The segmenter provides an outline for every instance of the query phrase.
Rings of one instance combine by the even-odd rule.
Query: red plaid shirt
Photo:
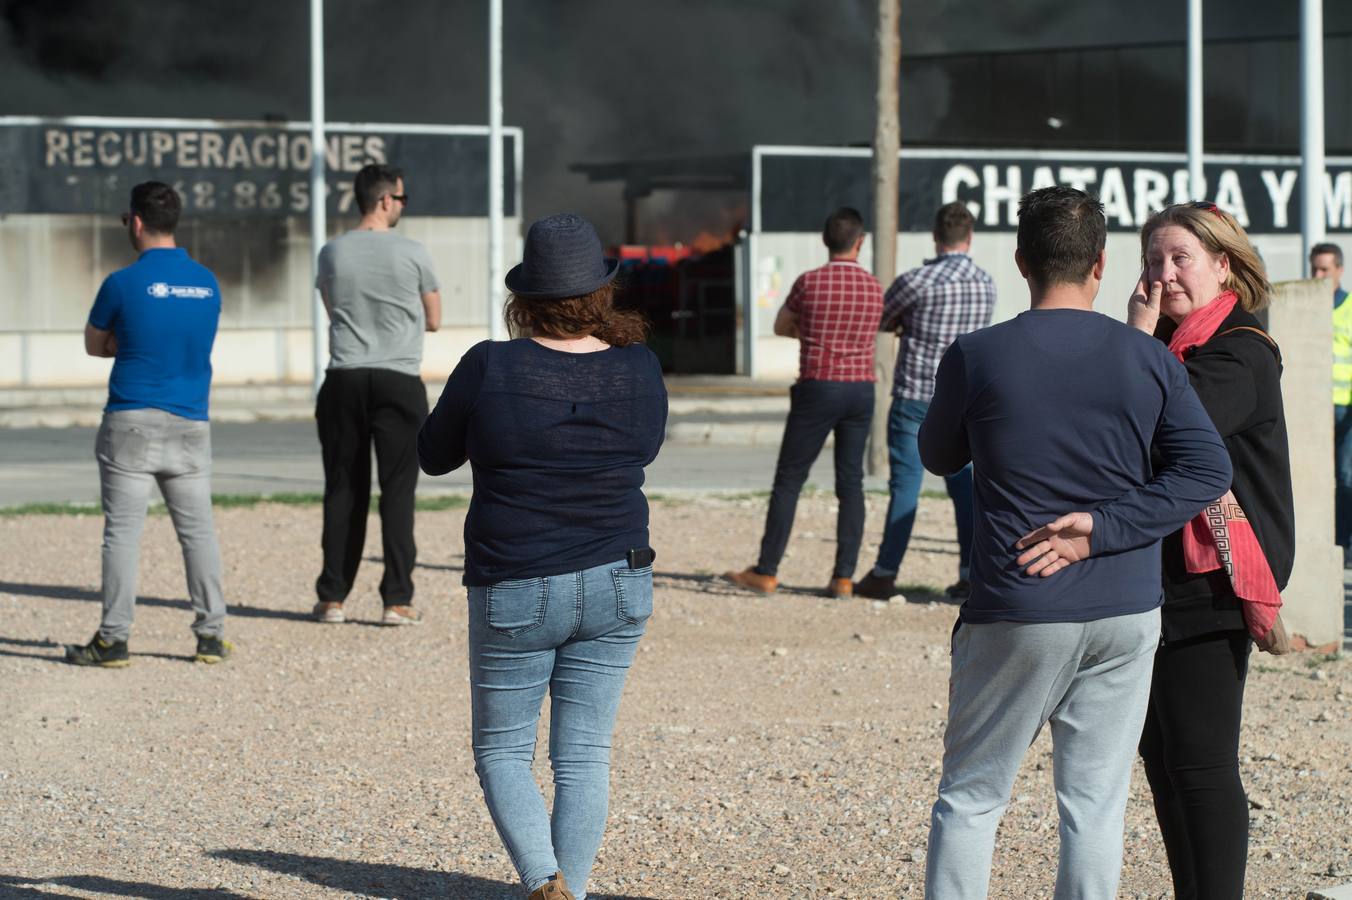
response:
[[[800,340],[800,381],[813,380],[848,382],[872,382],[876,380],[874,369],[875,343],[883,310],[883,291],[878,281],[856,261],[834,260],[826,265],[803,274],[795,282],[786,301],[786,307],[796,314]]]

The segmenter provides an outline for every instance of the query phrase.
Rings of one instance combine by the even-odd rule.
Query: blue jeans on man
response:
[[[918,432],[929,408],[929,402],[895,397],[890,407],[888,423],[888,442],[890,467],[889,484],[890,496],[883,538],[872,575],[884,578],[895,578],[908,547],[915,520],[919,496],[925,471],[921,462],[918,447]],[[947,491],[954,505],[959,551],[959,580],[964,581],[968,578],[973,528],[973,503],[972,470],[970,465],[945,479]]]
[[[1349,559],[1349,550],[1352,546],[1352,405],[1334,405],[1335,490],[1335,542],[1344,548],[1345,567]]]

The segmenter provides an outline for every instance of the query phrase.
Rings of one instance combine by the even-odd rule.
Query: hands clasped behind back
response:
[[[1026,574],[1047,577],[1090,556],[1092,551],[1090,541],[1093,528],[1093,518],[1089,512],[1075,512],[1066,514],[1020,538],[1014,548],[1025,551],[1016,560],[1016,564],[1024,568]]]

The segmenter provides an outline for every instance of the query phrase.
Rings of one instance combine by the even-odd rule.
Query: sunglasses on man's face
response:
[[[121,215],[121,221],[124,227],[130,223],[132,216],[132,214],[128,212],[123,212]]]
[[[405,193],[403,194],[390,194],[388,195],[391,199],[399,202],[405,206],[407,206],[409,201],[409,195]]]

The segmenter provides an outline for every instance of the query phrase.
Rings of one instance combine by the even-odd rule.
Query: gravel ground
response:
[[[0,518],[0,897],[517,897],[514,874],[483,807],[469,753],[464,590],[460,585],[462,509],[419,514],[419,601],[428,621],[417,629],[376,628],[378,564],[365,565],[349,608],[358,622],[325,628],[307,621],[318,560],[319,508],[268,505],[218,511],[237,657],[222,666],[194,665],[179,552],[167,517],[152,516],[146,527],[133,666],[123,670],[83,670],[60,663],[61,643],[87,639],[97,625],[99,517]],[[593,895],[630,898],[919,897],[929,811],[938,777],[948,669],[947,640],[956,610],[936,594],[957,568],[948,503],[925,499],[903,576],[907,602],[829,601],[813,595],[829,574],[834,516],[831,497],[805,497],[777,597],[742,595],[712,576],[753,562],[766,501],[734,498],[667,499],[653,505],[659,606],[633,671],[617,728],[610,827],[594,874]],[[1347,826],[1352,787],[1352,664],[1306,654],[1280,659],[1255,655],[1242,749],[1244,777],[1253,805],[1248,897],[1301,897],[1308,888],[1352,881],[1352,837]],[[1049,743],[1045,734],[1029,751],[1001,829],[991,896],[1050,897],[1057,845]],[[1167,867],[1139,767],[1128,810],[1122,897],[1169,896]],[[871,495],[869,538],[878,538],[884,503]],[[373,519],[367,555],[379,555],[378,530]]]

